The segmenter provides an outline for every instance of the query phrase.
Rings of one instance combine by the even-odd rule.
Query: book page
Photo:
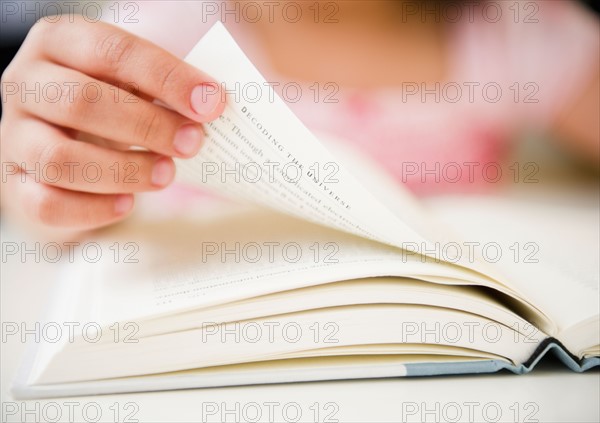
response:
[[[285,314],[332,307],[372,304],[424,305],[457,310],[484,317],[529,336],[537,333],[530,323],[508,309],[490,293],[471,286],[445,285],[399,277],[372,277],[312,286],[255,297],[220,305],[187,311],[141,322],[137,334],[138,339],[166,333],[193,329],[202,326],[212,326],[216,324],[229,323]]]
[[[268,335],[254,338],[225,336],[211,331],[212,327],[200,327],[148,337],[134,343],[110,343],[101,348],[92,343],[70,344],[52,360],[36,379],[35,383],[60,383],[151,374],[274,359],[343,354],[369,353],[428,354],[438,351],[445,355],[457,348],[455,354],[459,355],[466,349],[475,353],[482,351],[484,357],[491,355],[502,357],[516,364],[522,363],[529,359],[543,337],[540,333],[531,338],[516,332],[511,328],[479,316],[452,309],[414,305],[367,304],[355,306],[325,308],[252,320],[262,328],[274,323],[276,328],[297,327],[297,336],[292,343],[285,330],[274,330]],[[425,334],[423,329],[415,332],[412,328],[432,328],[451,321],[454,328],[474,328],[493,327],[493,331],[455,329],[449,335]],[[333,322],[335,326],[331,336],[314,337],[310,330],[311,325],[325,328]],[[230,324],[215,327],[220,331],[232,330]],[[89,363],[102,363],[94,367]]]
[[[515,286],[556,322],[559,332],[555,334],[563,341],[564,333],[576,325],[590,319],[598,320],[600,309],[600,276],[598,259],[600,255],[598,209],[597,202],[571,198],[563,194],[559,205],[551,197],[535,201],[520,199],[506,199],[490,197],[431,199],[430,204],[444,222],[460,231],[469,241],[478,242],[482,245],[496,243],[502,251],[501,259],[495,264],[510,278],[511,285]],[[599,344],[599,335],[597,331],[588,335],[589,345]]]
[[[95,321],[136,320],[201,308],[271,293],[362,277],[399,276],[427,279],[434,277],[446,284],[470,284],[497,287],[483,276],[458,266],[452,266],[354,235],[328,228],[266,209],[239,206],[221,202],[211,210],[202,200],[175,216],[153,218],[140,216],[120,226],[107,229],[95,239],[104,255],[98,262],[83,263],[77,270],[80,279],[96,286],[93,305],[87,309],[96,315],[88,317]]]
[[[221,90],[225,92],[227,104],[223,115],[218,119],[205,125],[207,143],[195,158],[177,161],[179,181],[204,188],[209,187],[220,193],[238,199],[244,199],[313,222],[398,247],[404,242],[426,247],[429,241],[410,227],[401,215],[394,214],[373,197],[315,137],[288,108],[247,58],[221,23],[217,22],[187,56],[185,60],[222,82]]]

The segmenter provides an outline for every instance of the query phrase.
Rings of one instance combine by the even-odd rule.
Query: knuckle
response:
[[[134,131],[134,138],[141,146],[147,146],[151,143],[152,135],[161,127],[161,113],[157,110],[144,110],[144,112],[139,114]]]
[[[29,31],[26,38],[25,43],[33,43],[39,48],[43,48],[44,44],[52,37],[55,32],[53,31],[60,31],[64,26],[63,19],[51,19],[52,14],[38,18]]]
[[[0,85],[3,92],[5,88],[6,84],[11,84],[17,82],[16,78],[18,74],[15,70],[15,62],[14,60],[5,68],[0,77]]]
[[[52,30],[56,27],[57,23],[52,23],[47,19],[39,18],[33,25],[29,31],[27,38],[30,39],[43,40],[47,36],[48,32]]]
[[[88,101],[87,102],[82,87],[78,83],[71,83],[67,84],[62,84],[60,95],[57,102],[58,107],[61,113],[72,118],[84,118],[87,114],[89,106]]]
[[[174,63],[170,62],[156,66],[153,72],[156,76],[161,95],[162,94],[170,92],[181,82],[177,80],[178,69],[179,71],[181,64],[179,61]]]
[[[2,102],[7,103],[12,99],[17,100],[22,98],[21,92],[24,84],[31,78],[28,72],[28,68],[30,64],[24,62],[18,53],[3,71],[0,77],[0,89]]]
[[[16,79],[19,73],[15,71],[14,59],[3,72],[0,78],[0,103],[2,108],[6,109],[9,105],[14,106],[20,103],[19,100],[21,96],[18,95],[19,89],[19,81]]]
[[[61,170],[64,168],[66,163],[70,162],[70,149],[65,144],[61,143],[51,143],[42,147],[37,154],[37,161],[41,167],[47,167],[48,165],[57,166]]]
[[[28,208],[33,218],[37,221],[45,225],[50,226],[56,225],[58,221],[60,213],[60,202],[56,195],[47,187],[42,186],[38,184],[39,189],[36,194],[30,197],[28,201],[29,203]]]
[[[112,32],[100,38],[96,45],[95,52],[96,55],[102,62],[107,64],[112,70],[118,70],[129,58],[136,47],[137,43],[135,36],[129,34],[117,32]]]

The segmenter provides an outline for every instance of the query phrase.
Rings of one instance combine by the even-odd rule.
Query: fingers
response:
[[[3,182],[3,200],[9,200],[20,208],[22,214],[31,221],[38,222],[46,226],[85,230],[93,229],[114,223],[126,217],[132,211],[134,202],[133,195],[127,194],[107,195],[84,193],[66,190],[44,184],[36,183],[28,174],[12,174],[7,176]]]
[[[86,22],[76,18],[73,23],[62,20],[58,23],[43,22],[35,25],[23,46],[3,76],[9,87],[27,87],[27,93],[6,93],[6,106],[0,128],[3,137],[0,145],[3,163],[1,198],[12,209],[36,222],[49,226],[86,230],[108,225],[128,215],[133,207],[133,192],[159,189],[169,184],[174,178],[175,168],[172,157],[191,157],[199,151],[205,134],[200,123],[215,119],[223,112],[224,104],[216,82],[200,71],[152,44],[107,24]],[[131,150],[128,146],[141,146],[144,150]],[[91,142],[78,138],[83,133]]]
[[[224,100],[215,81],[199,70],[150,42],[111,25],[100,22],[91,24],[82,19],[75,19],[74,22],[55,23],[41,22],[32,29],[31,36],[34,40],[43,40],[43,55],[53,62],[75,69],[104,81],[113,80],[137,85],[140,91],[167,104],[179,113],[198,122],[207,122],[215,119],[223,112]],[[74,33],[87,34],[82,37],[73,37]],[[70,49],[64,49],[67,44]]]
[[[175,164],[170,157],[142,151],[123,151],[113,150],[97,145],[72,139],[64,131],[32,118],[23,119],[4,136],[3,161],[4,170],[13,174],[21,170],[27,172],[34,181],[70,190],[94,193],[125,193],[157,190],[165,187],[173,181],[175,174]]]
[[[201,125],[189,120],[174,112],[165,108],[133,96],[125,91],[90,77],[77,71],[46,62],[36,62],[34,66],[24,70],[21,79],[39,81],[39,95],[24,97],[20,108],[24,111],[60,126],[71,128],[129,145],[136,145],[161,154],[179,157],[190,157],[196,154],[201,147],[204,135]]]

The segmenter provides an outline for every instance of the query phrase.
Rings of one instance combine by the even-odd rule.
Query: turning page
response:
[[[401,248],[404,241],[426,246],[428,241],[409,226],[406,221],[389,211],[345,169],[287,107],[244,54],[222,24],[217,22],[185,59],[223,83],[218,94],[216,86],[214,95],[226,95],[227,104],[223,115],[218,119],[205,125],[207,143],[194,159],[177,161],[179,181],[202,187],[209,187],[222,194],[250,201],[310,221]]]

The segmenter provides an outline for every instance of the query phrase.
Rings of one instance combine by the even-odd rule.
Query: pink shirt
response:
[[[574,101],[596,74],[600,48],[597,20],[573,2],[546,1],[521,3],[518,17],[513,2],[494,2],[490,7],[483,2],[473,9],[472,18],[465,13],[458,22],[447,24],[452,68],[447,81],[424,86],[419,82],[399,82],[398,86],[367,91],[343,89],[332,95],[336,86],[319,87],[320,101],[315,101],[313,82],[300,83],[303,94],[296,103],[291,97],[282,97],[310,129],[331,133],[347,140],[376,160],[400,181],[419,194],[480,190],[497,186],[499,171],[506,178],[510,164],[504,161],[517,132],[548,130],[560,111]],[[201,1],[140,2],[139,24],[123,25],[126,29],[148,38],[182,58],[219,16],[207,16]],[[235,17],[227,14],[223,20],[238,42],[268,81],[277,81],[283,86],[288,80],[274,71],[266,57],[243,25],[235,24]],[[325,102],[324,98],[328,93],[335,102]],[[210,2],[221,8],[225,2]],[[497,5],[502,7],[499,19]]]

